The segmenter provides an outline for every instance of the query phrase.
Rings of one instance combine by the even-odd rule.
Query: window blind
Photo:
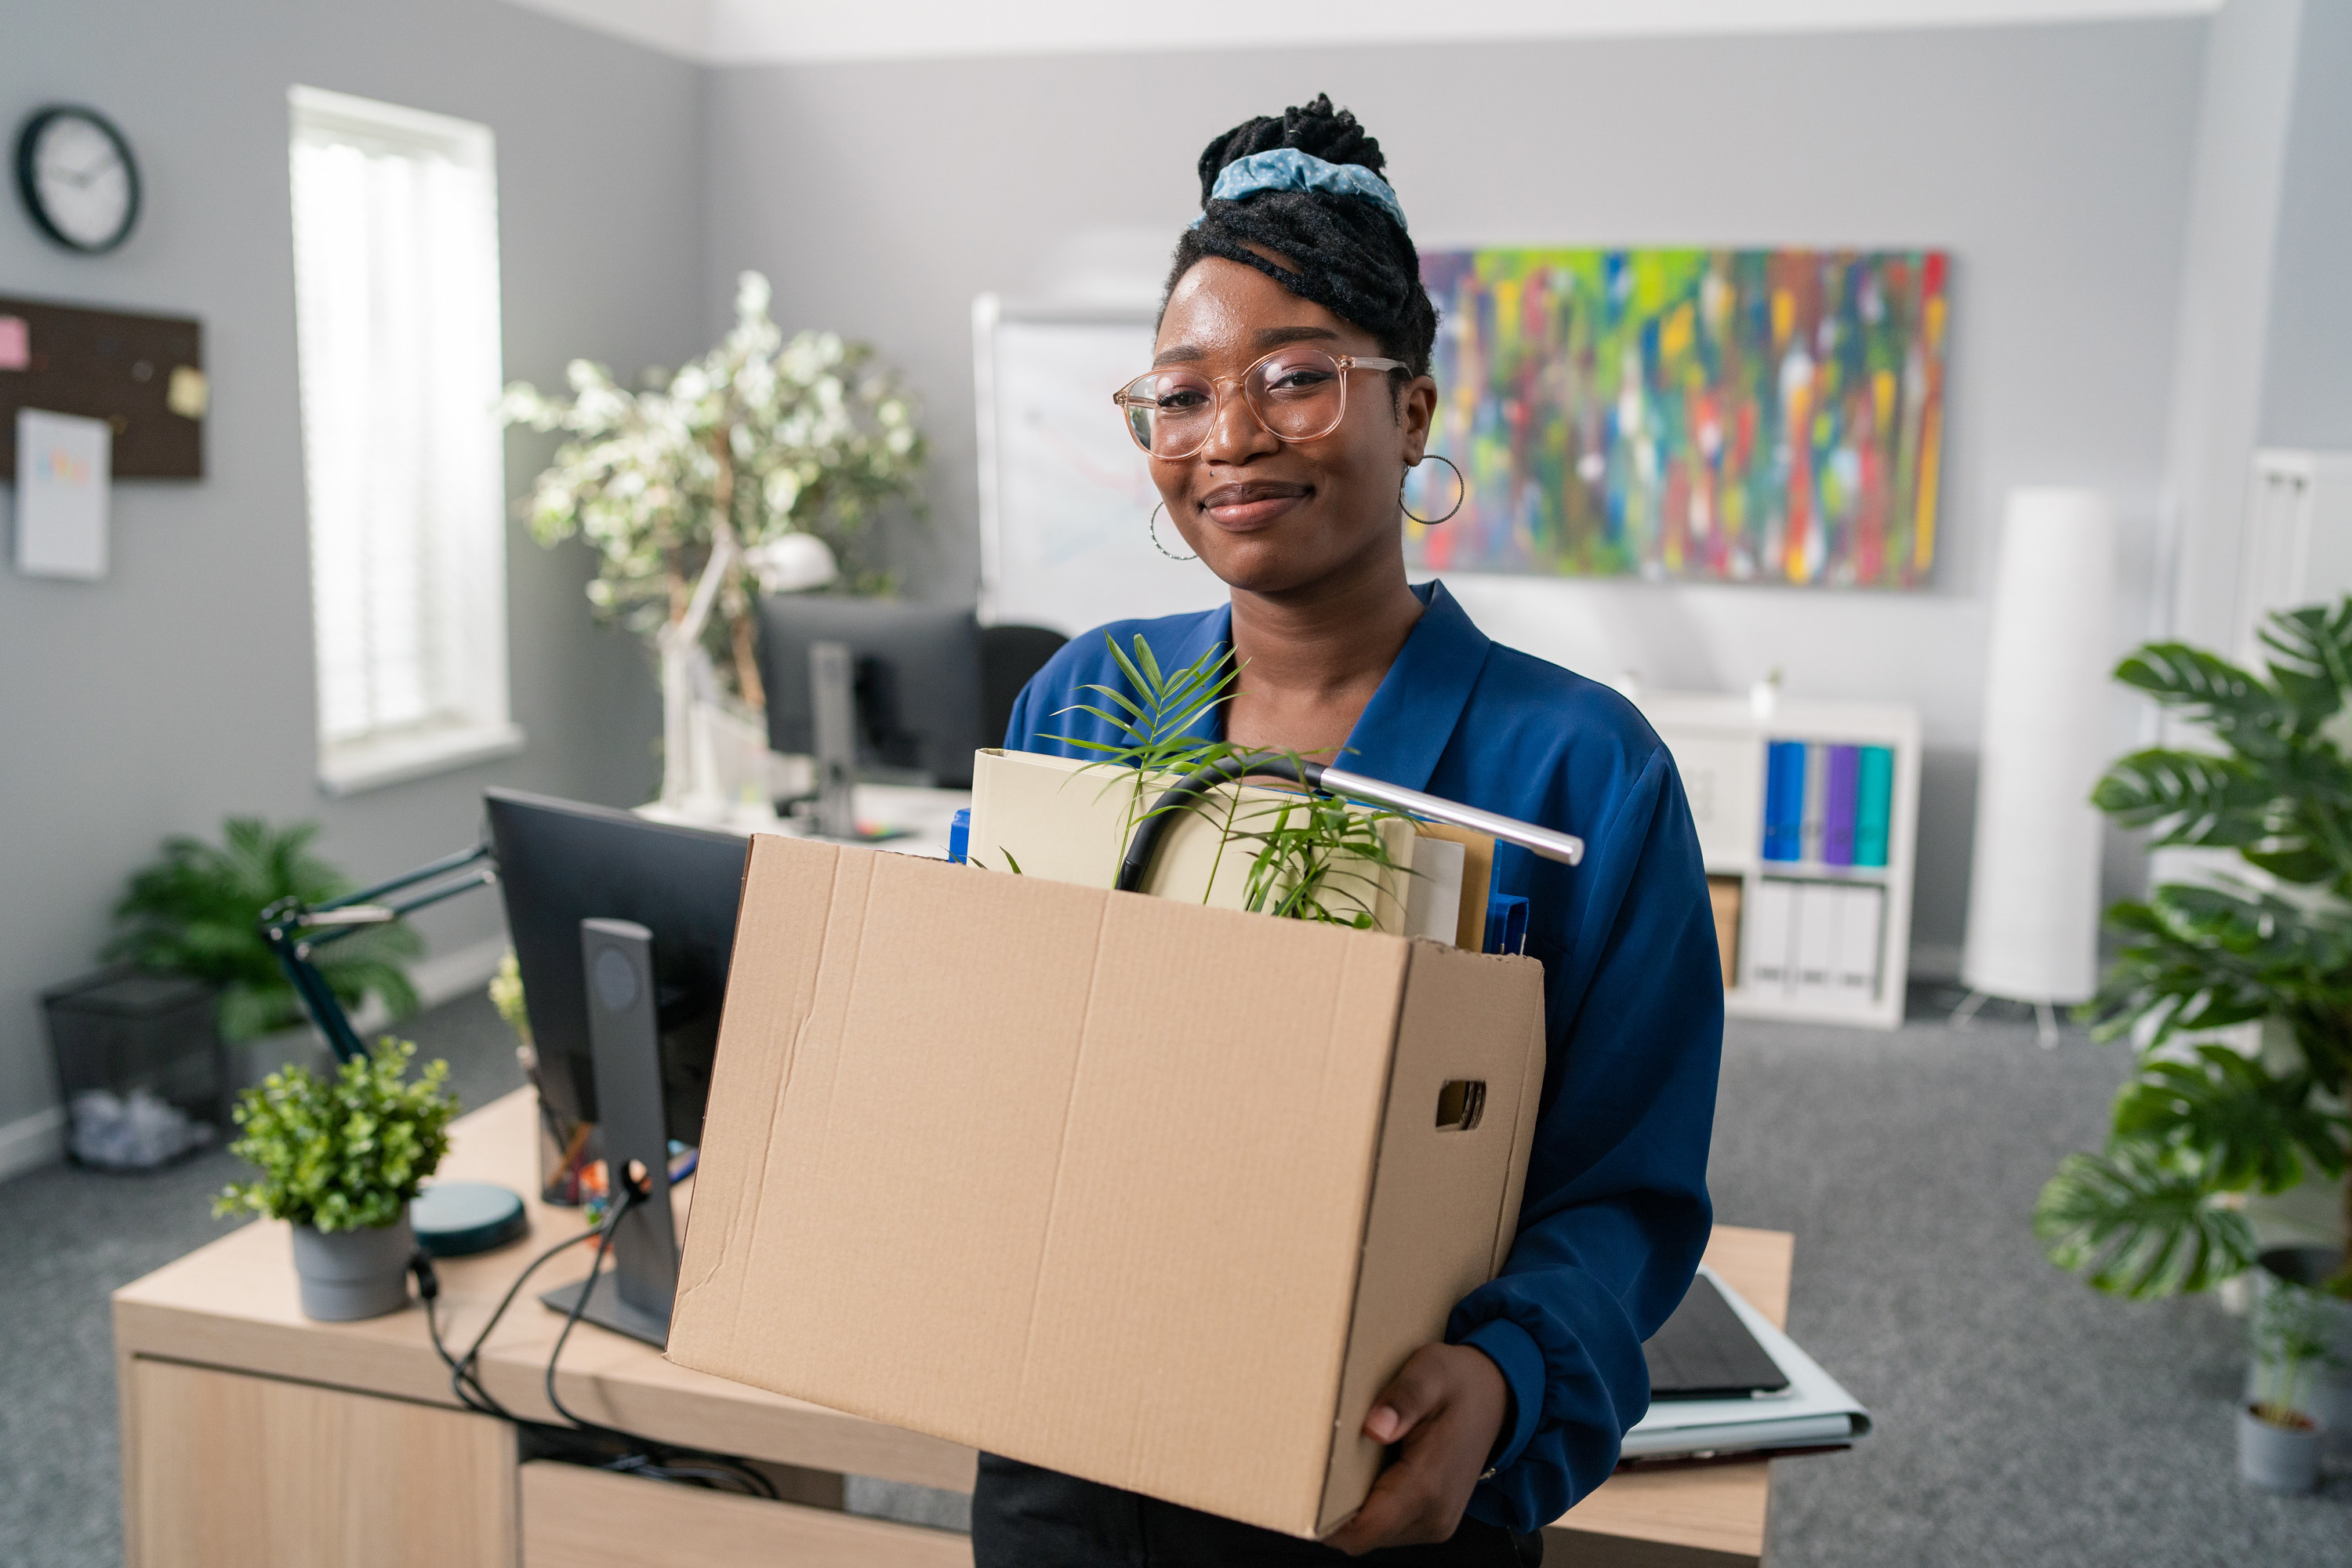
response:
[[[319,726],[322,764],[368,747],[507,725],[501,442],[493,410],[501,384],[495,181],[490,134],[484,127],[300,88],[294,93],[291,174],[301,407],[312,573]]]

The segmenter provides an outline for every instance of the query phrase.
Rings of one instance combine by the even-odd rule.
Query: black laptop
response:
[[[1736,1398],[1782,1392],[1790,1385],[1787,1376],[1751,1333],[1712,1279],[1703,1274],[1696,1277],[1684,1300],[1659,1331],[1643,1345],[1654,1400]]]

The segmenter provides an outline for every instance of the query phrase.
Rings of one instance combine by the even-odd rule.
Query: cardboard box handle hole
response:
[[[1446,1081],[1441,1089],[1436,1108],[1435,1125],[1441,1131],[1469,1131],[1476,1128],[1482,1117],[1486,1096],[1486,1083],[1483,1080],[1455,1079]]]

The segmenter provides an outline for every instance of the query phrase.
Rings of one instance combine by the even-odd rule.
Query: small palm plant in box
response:
[[[1221,840],[1202,900],[1206,902],[1229,847],[1240,846],[1249,854],[1244,908],[1285,918],[1370,928],[1382,875],[1401,871],[1381,834],[1379,823],[1402,819],[1397,813],[1306,795],[1245,804],[1239,784],[1163,805],[1162,797],[1176,783],[1208,767],[1247,760],[1299,769],[1305,758],[1293,751],[1253,751],[1192,734],[1194,725],[1231,700],[1241,673],[1223,645],[1214,646],[1187,666],[1165,671],[1146,637],[1136,635],[1131,657],[1106,635],[1106,646],[1126,681],[1126,689],[1096,683],[1081,688],[1100,700],[1076,704],[1063,712],[1084,712],[1105,723],[1116,738],[1109,742],[1049,736],[1094,755],[1095,766],[1118,770],[1108,788],[1122,790],[1125,801],[1121,849],[1145,820],[1167,811],[1201,813],[1215,821]]]

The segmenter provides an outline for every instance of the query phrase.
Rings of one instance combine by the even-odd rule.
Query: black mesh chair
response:
[[[1005,625],[980,628],[981,690],[983,745],[993,747],[1002,745],[1014,704],[1025,684],[1068,639],[1056,631],[1031,626]]]

